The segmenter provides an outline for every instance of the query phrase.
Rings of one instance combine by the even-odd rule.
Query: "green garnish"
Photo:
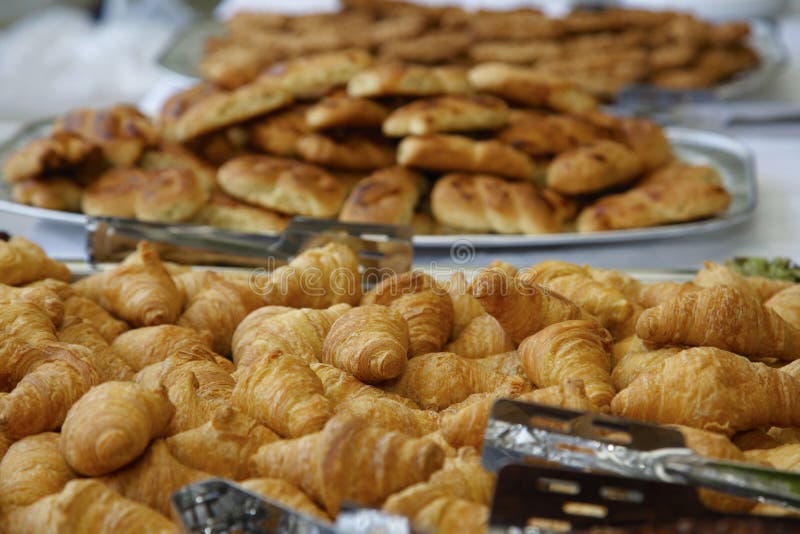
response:
[[[745,276],[758,276],[778,280],[790,281],[795,283],[800,282],[800,265],[796,264],[789,258],[779,258],[769,259],[761,257],[736,257],[726,261],[725,265],[729,268]]]

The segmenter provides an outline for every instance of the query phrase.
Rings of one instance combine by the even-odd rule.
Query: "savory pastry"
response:
[[[137,200],[145,183],[152,177],[152,173],[144,170],[132,168],[115,168],[107,171],[85,189],[81,202],[81,209],[86,215],[104,217],[135,218]]]
[[[485,63],[474,67],[468,72],[469,81],[477,90],[495,95],[530,106],[551,108],[556,111],[579,115],[597,108],[597,101],[590,95],[567,80],[529,68],[513,66],[501,63]]]
[[[577,219],[577,228],[579,232],[586,232],[645,227],[693,220],[711,216],[725,210],[731,202],[731,195],[722,185],[720,177],[716,171],[710,167],[681,164],[673,164],[651,174],[626,192],[605,196],[582,210]]]
[[[379,128],[389,114],[389,110],[379,103],[363,98],[352,97],[345,94],[336,94],[322,99],[308,108],[305,114],[305,121],[308,128],[313,131],[320,131],[333,128]],[[356,77],[363,75],[359,73]]]
[[[319,379],[303,360],[295,356],[277,351],[271,351],[260,356],[257,360],[242,368],[237,377],[237,381],[231,397],[233,406],[264,424],[283,437],[299,437],[322,429],[326,422],[333,414],[331,403],[323,394],[323,388]],[[270,350],[261,347],[257,341],[250,350]]]
[[[425,179],[420,175],[410,170],[395,166],[375,172],[357,182],[345,201],[339,214],[339,220],[347,222],[389,224],[399,224],[403,225],[411,223],[415,208],[425,184]]]
[[[265,426],[260,424],[256,420],[229,406],[224,406],[217,410],[210,421],[201,426],[168,437],[165,442],[171,454],[181,463],[214,475],[235,480],[240,480],[250,476],[249,458],[260,446],[279,440],[279,436]]]
[[[495,267],[479,271],[473,279],[470,288],[472,294],[489,314],[495,317],[516,343],[552,324],[573,319],[593,319],[582,308],[561,295],[546,288],[518,277],[509,276],[503,269]]]
[[[468,25],[471,31],[481,40],[488,39],[527,40],[550,39],[561,37],[565,32],[565,23],[559,19],[545,17],[542,13],[534,10],[490,11],[486,10],[469,18]]]
[[[360,306],[347,311],[334,322],[323,343],[321,362],[331,364],[348,372],[365,383],[376,383],[397,377],[404,371],[408,359],[409,345],[409,327],[402,315],[389,307],[375,304]]]
[[[153,393],[132,382],[110,381],[94,387],[76,402],[68,412],[61,429],[61,449],[69,466],[81,475],[98,476],[112,472],[128,464],[144,452],[152,439],[163,435],[175,409],[164,394]]]
[[[377,65],[356,75],[348,82],[347,89],[349,96],[354,97],[417,96],[415,97],[468,93],[472,91],[464,69],[459,67],[432,67],[410,64],[389,62]]]
[[[377,504],[396,491],[426,479],[443,465],[444,455],[440,448],[429,440],[412,438],[401,433],[387,432],[383,428],[364,425],[362,420],[342,414],[330,419],[322,431],[299,438],[280,441],[262,446],[252,458],[256,469],[261,476],[282,478],[297,486],[323,505],[329,514],[335,515],[343,502],[348,501],[368,506]],[[352,454],[357,449],[365,454]]]
[[[77,108],[58,118],[53,125],[54,132],[70,132],[81,136],[87,141],[100,148],[106,160],[115,166],[123,167],[133,165],[139,158],[146,147],[151,147],[158,143],[159,137],[157,130],[148,118],[131,105],[119,104],[107,109],[96,110],[83,108]]]
[[[14,184],[11,189],[11,197],[14,202],[41,208],[63,211],[80,211],[83,190],[80,185],[68,177],[50,176],[46,178],[30,178]]]
[[[648,369],[614,397],[610,407],[614,414],[662,424],[680,424],[731,435],[739,431],[768,426],[786,427],[799,425],[800,383],[788,374],[726,351],[709,347],[698,347],[685,350]],[[748,403],[742,403],[743,398],[749,399]]]
[[[307,55],[273,65],[259,76],[255,84],[262,83],[266,86],[285,91],[293,97],[301,99],[323,95],[333,88],[346,84],[355,75],[371,66],[373,57],[367,52],[358,48],[338,51]]]
[[[282,232],[289,223],[290,217],[277,211],[254,206],[240,201],[219,190],[215,190],[211,192],[209,200],[194,215],[191,222],[213,226],[224,229],[239,232],[274,234]]]
[[[670,144],[661,126],[651,121],[635,117],[624,117],[617,120],[615,131],[618,140],[633,150],[643,165],[646,172],[652,171],[668,163],[672,156]]]
[[[305,134],[297,140],[296,149],[298,156],[307,162],[328,167],[351,170],[371,170],[392,166],[395,162],[395,148],[384,139],[377,136],[357,135],[324,135],[319,133]]]
[[[753,358],[777,358],[785,360],[794,360],[800,358],[800,330],[788,323],[772,310],[761,305],[760,301],[728,286],[717,286],[679,297],[644,311],[637,322],[636,334],[647,343],[715,347]]]
[[[238,199],[287,214],[297,214],[318,217],[329,217],[337,214],[346,194],[343,185],[321,168],[291,160],[264,156],[244,156],[229,161],[219,169],[218,178],[219,185],[225,192]]]
[[[431,31],[421,36],[385,42],[380,45],[378,53],[381,60],[390,62],[403,61],[415,63],[432,64],[451,62],[455,58],[466,51],[472,41],[472,37],[460,31],[439,30],[441,31]]]
[[[410,136],[402,140],[398,147],[397,160],[400,165],[438,171],[461,171],[465,172],[493,174],[519,180],[529,180],[533,178],[536,169],[533,161],[525,154],[501,142],[493,140],[477,141],[464,136],[448,135],[427,135],[425,136]]]
[[[53,432],[43,432],[38,434],[25,437],[11,444],[0,462],[0,508],[6,513],[13,508],[26,506],[35,502],[42,498],[60,491],[66,483],[79,476],[69,466],[60,450],[60,434]]]
[[[560,228],[554,209],[538,190],[534,184],[526,182],[509,182],[497,177],[489,175],[448,174],[437,181],[431,193],[431,208],[434,216],[440,224],[475,232],[495,232],[505,234],[536,234],[558,232]]]
[[[514,147],[532,156],[550,156],[586,145],[607,137],[603,129],[579,118],[566,115],[553,115],[530,111],[519,114],[515,109],[512,113],[509,125],[497,134],[497,139]]]
[[[140,188],[135,197],[133,205],[135,218],[145,221],[169,223],[182,222],[189,220],[204,206],[208,199],[208,190],[198,178],[194,171],[188,169],[170,168],[157,171],[140,184]]]
[[[145,170],[182,169],[192,171],[204,190],[210,192],[216,188],[216,170],[192,152],[181,145],[177,144],[166,143],[156,148],[145,150],[139,162],[139,166]]]
[[[79,135],[67,132],[56,132],[45,138],[34,140],[7,157],[2,164],[2,172],[4,180],[9,183],[15,183],[50,172],[61,172],[71,169],[96,155],[97,147]]]
[[[509,112],[506,102],[491,96],[451,95],[418,100],[397,109],[389,115],[383,124],[383,134],[392,137],[400,137],[408,135],[422,135],[440,132],[464,132],[499,128],[506,124]]]
[[[183,305],[181,297],[170,276],[161,262],[157,252],[149,242],[140,242],[135,253],[126,258],[118,267],[85,278],[75,283],[74,287],[82,296],[92,299],[121,318],[136,326],[150,326],[175,322],[179,316]]]
[[[306,120],[307,107],[296,105],[284,110],[280,110],[252,123],[249,129],[250,143],[257,149],[272,155],[284,157],[293,157],[297,155],[297,141],[303,136],[311,132]]]
[[[164,514],[122,496],[102,483],[92,479],[82,479],[68,482],[61,492],[45,497],[26,507],[13,510],[0,523],[4,530],[10,534],[21,534],[33,532],[95,532],[99,534],[112,534],[131,530],[156,534],[178,534],[180,529]]]
[[[44,250],[34,243],[21,236],[14,236],[6,241],[0,241],[0,282],[12,286],[25,284],[48,278],[52,278],[66,282],[70,281],[72,277],[71,273],[67,267],[61,263],[51,259],[45,254]]]
[[[606,409],[616,392],[612,384],[611,375],[611,351],[612,335],[595,321],[576,320],[562,322],[550,325],[524,340],[519,346],[519,355],[530,379],[539,388],[563,384],[571,379],[583,380],[587,396],[598,407]]]
[[[600,140],[560,154],[549,165],[546,178],[547,186],[562,194],[573,195],[591,194],[634,181],[644,170],[643,162],[635,152],[621,143],[609,140]]]

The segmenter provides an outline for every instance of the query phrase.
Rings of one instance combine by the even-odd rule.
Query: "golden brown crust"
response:
[[[344,199],[344,187],[333,177],[323,170],[315,166],[285,159],[262,156],[244,156],[230,161],[220,168],[218,178],[220,186],[230,195],[245,201],[267,208],[290,214],[298,214],[319,217],[328,217],[337,214]]]
[[[385,106],[367,99],[350,97],[345,94],[337,94],[323,99],[309,107],[305,115],[305,120],[308,128],[314,131],[319,131],[332,128],[347,127],[354,127],[359,128],[368,127],[379,128],[389,114],[389,110]]]
[[[324,94],[333,88],[346,84],[354,76],[372,65],[372,57],[367,51],[359,49],[343,50],[309,55],[273,65],[258,77],[256,82],[278,88],[297,98],[315,97]]]
[[[348,94],[352,97],[413,96],[433,96],[445,94],[458,94],[471,92],[465,69],[458,67],[430,67],[419,65],[389,62],[375,66],[358,74],[351,79],[347,87]]]
[[[170,168],[158,171],[141,185],[141,188],[134,200],[134,213],[136,218],[145,221],[170,223],[188,221],[197,213],[208,200],[208,190],[193,171],[188,169]]]
[[[620,143],[609,140],[600,140],[592,143],[560,154],[552,161],[547,170],[547,186],[558,192],[569,195],[577,195],[595,193],[612,187],[629,183],[635,180],[644,169],[643,162],[635,152]]]
[[[143,170],[158,170],[174,168],[190,170],[194,173],[202,186],[207,191],[212,191],[216,186],[216,170],[181,145],[168,143],[156,148],[144,151],[139,164]]]
[[[399,167],[392,167],[375,172],[358,182],[345,201],[339,215],[340,220],[348,222],[398,224],[406,224],[410,223],[424,184],[424,178],[415,172]]]
[[[489,175],[454,174],[446,175],[437,181],[431,193],[431,208],[434,216],[440,224],[477,232],[484,232],[536,234],[558,232],[560,227],[552,207],[544,198],[533,184],[525,182],[511,182]]]
[[[397,161],[401,165],[439,171],[456,171],[492,174],[520,180],[531,180],[536,170],[534,162],[525,154],[506,144],[495,140],[477,141],[464,136],[448,135],[427,135],[425,136],[410,136],[403,139],[398,147]]]
[[[482,358],[507,352],[515,349],[515,344],[495,318],[487,314],[483,314],[476,317],[466,324],[454,341],[445,346],[445,350],[467,358]]]
[[[467,50],[472,41],[472,36],[459,31],[438,30],[440,31],[430,31],[423,35],[406,39],[400,39],[382,43],[378,52],[380,60],[413,62],[428,64],[448,63],[459,56]]]
[[[42,248],[21,236],[14,236],[7,241],[0,242],[0,283],[11,285],[20,285],[48,278],[52,278],[66,282],[71,281],[72,275],[66,266],[48,257]]]
[[[306,107],[296,105],[285,110],[281,110],[256,121],[249,127],[250,141],[254,147],[268,154],[285,157],[292,157],[297,155],[297,141],[311,131],[308,127],[305,119]]]
[[[392,166],[395,162],[395,148],[390,143],[378,136],[360,135],[325,135],[317,133],[303,135],[297,140],[296,149],[298,156],[308,162],[323,166],[349,170],[372,170]]]
[[[322,510],[303,492],[295,486],[283,479],[277,478],[252,478],[238,483],[241,487],[283,504],[302,513],[326,522],[330,522],[330,517]]]
[[[233,231],[271,234],[275,234],[284,230],[288,224],[290,218],[286,215],[267,209],[251,205],[240,201],[218,190],[211,192],[209,201],[201,207],[191,220],[198,224],[205,224]]]
[[[455,132],[494,129],[504,126],[508,119],[508,108],[504,101],[488,95],[473,96],[465,95],[450,95],[418,100],[397,109],[384,121],[382,129],[384,134],[391,137],[400,137],[408,135],[422,135],[440,132]]]
[[[49,137],[32,141],[9,156],[3,161],[2,172],[4,180],[9,183],[17,183],[50,171],[61,171],[75,166],[85,161],[97,153],[97,148],[91,143],[79,135],[68,132],[55,132]]]
[[[606,132],[601,128],[579,118],[566,115],[551,115],[526,111],[525,113],[510,121],[510,125],[498,133],[496,138],[532,156],[540,156],[553,155],[585,145],[606,137]]]
[[[174,353],[181,352],[211,358],[210,342],[211,338],[208,333],[199,333],[189,328],[168,324],[155,326],[148,326],[127,331],[116,337],[110,346],[135,370],[138,371],[150,365],[164,360]]]
[[[41,208],[63,211],[80,211],[83,189],[79,184],[67,177],[52,176],[47,178],[32,178],[13,184],[11,191],[12,201]]]
[[[85,190],[82,198],[81,209],[85,214],[93,216],[105,216],[125,218],[134,218],[136,214],[135,204],[144,184],[152,177],[152,173],[139,169],[125,168],[123,169],[112,169],[106,172]]]
[[[765,307],[773,311],[789,324],[795,328],[800,329],[800,285],[795,284],[774,294],[764,304]]]

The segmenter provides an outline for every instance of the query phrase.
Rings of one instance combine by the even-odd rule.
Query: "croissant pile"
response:
[[[290,58],[233,89],[203,82],[171,96],[153,121],[126,104],[100,110],[76,109],[57,119],[49,136],[29,142],[4,159],[2,172],[16,202],[44,208],[162,223],[188,222],[247,232],[278,233],[297,215],[354,222],[412,225],[416,234],[536,234],[603,231],[657,226],[711,217],[727,209],[732,199],[715,168],[682,162],[675,156],[661,127],[641,118],[617,118],[601,113],[597,98],[567,77],[528,66],[487,59],[472,66],[423,64],[406,61],[387,62],[362,47]]]
[[[548,261],[522,269],[497,261],[468,279],[460,272],[439,281],[420,271],[394,274],[362,294],[357,260],[351,249],[337,243],[304,252],[287,265],[255,280],[249,273],[204,271],[162,262],[149,243],[141,242],[136,252],[116,267],[72,282],[69,271],[24,237],[0,243],[0,531],[10,533],[53,532],[180,531],[171,517],[170,495],[182,486],[211,477],[223,477],[322,521],[333,521],[344,503],[351,502],[407,516],[421,532],[484,532],[495,481],[480,465],[479,454],[491,405],[497,398],[512,398],[581,410],[605,412],[680,428],[691,448],[704,455],[796,469],[800,435],[800,301],[795,283],[741,275],[710,262],[690,282],[645,284],[619,271]],[[704,501],[716,510],[757,511],[766,505],[705,491]]]

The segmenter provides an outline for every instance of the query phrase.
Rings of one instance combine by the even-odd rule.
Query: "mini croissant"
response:
[[[480,271],[473,280],[471,287],[472,294],[490,315],[494,316],[517,344],[546,326],[562,321],[589,317],[580,307],[568,299],[537,284],[528,282],[518,277],[511,277],[502,269],[493,268]]]
[[[356,418],[360,418],[367,424],[378,426],[390,431],[400,432],[415,437],[421,437],[437,430],[439,417],[437,412],[410,408],[389,398],[372,398],[361,396],[337,405],[335,409],[337,414],[344,413]]]
[[[788,360],[800,358],[800,329],[793,327],[773,311],[762,306],[760,301],[728,286],[714,286],[695,293],[682,296],[645,311],[639,318],[636,330],[639,337],[649,343],[715,347],[751,357],[770,357]]]
[[[704,288],[722,285],[730,286],[761,301],[766,301],[778,292],[793,286],[792,282],[771,279],[758,276],[744,276],[722,265],[712,262],[706,261],[703,268],[696,273],[692,283]]]
[[[196,354],[198,358],[211,358],[213,354],[210,345],[211,339],[209,333],[199,333],[193,329],[174,325],[160,325],[133,329],[121,334],[112,342],[111,346],[136,372],[149,365],[162,361],[174,353],[181,352]]]
[[[12,511],[0,524],[8,534],[26,534],[34,532],[90,532],[100,534],[118,534],[124,532],[145,532],[155,534],[177,534],[181,531],[170,519],[153,509],[125,498],[96,480],[88,479],[69,481],[61,492],[44,498],[29,506]]]
[[[456,271],[450,278],[447,288],[453,305],[454,313],[454,322],[452,335],[453,339],[457,339],[464,328],[475,318],[487,314],[479,302],[474,298],[471,293],[463,271]]]
[[[42,350],[31,345],[17,335],[0,332],[0,352],[3,356],[0,360],[0,391],[9,391],[43,360]]]
[[[7,241],[0,241],[0,283],[16,286],[47,278],[51,278],[67,282],[71,280],[72,274],[65,265],[49,258],[41,247],[20,236],[13,236]]]
[[[140,242],[136,254],[130,256],[118,267],[88,277],[75,283],[75,287],[81,295],[93,300],[122,319],[136,326],[150,326],[175,322],[179,317],[183,304],[182,297],[159,258],[157,251],[148,242]]]
[[[250,476],[249,459],[261,446],[278,440],[279,436],[250,417],[228,406],[223,406],[216,411],[211,420],[203,425],[174,435],[165,440],[170,452],[177,460],[186,465],[220,477],[240,480]]]
[[[800,426],[800,382],[790,375],[764,365],[753,363],[743,357],[713,347],[698,347],[685,350],[649,368],[614,397],[610,406],[614,414],[662,424],[680,424],[730,435],[736,432],[767,426]]]
[[[78,295],[74,295],[65,300],[64,305],[64,312],[65,316],[77,316],[89,322],[101,333],[108,343],[111,343],[116,337],[129,329],[129,326],[123,321],[116,319],[112,316],[103,308],[93,300]]]
[[[458,337],[452,342],[445,346],[445,350],[467,358],[481,358],[514,350],[515,344],[507,333],[495,318],[487,314],[483,314],[471,320],[461,331]]]
[[[474,360],[463,358],[451,353],[430,353],[410,359],[404,373],[396,380],[386,385],[387,390],[410,398],[419,404],[424,409],[440,410],[465,399],[473,393],[492,392],[497,390],[512,397],[527,389],[527,383],[522,377],[514,376],[509,377],[489,371]]]
[[[335,405],[347,402],[354,399],[364,398],[371,399],[389,399],[413,409],[420,408],[415,402],[401,395],[394,394],[363,383],[349,373],[331,365],[319,363],[313,363],[309,366],[321,380],[325,395]]]
[[[76,345],[82,345],[88,349],[91,356],[90,362],[96,369],[102,381],[115,380],[131,380],[134,375],[133,369],[110,346],[107,341],[91,322],[76,316],[66,316],[58,333],[60,342]]]
[[[309,516],[319,519],[325,522],[330,522],[330,517],[322,510],[302,491],[284,479],[276,478],[251,478],[251,479],[240,481],[239,485],[248,490],[259,494],[271,500],[276,501]]]
[[[663,361],[681,352],[682,348],[670,346],[655,350],[649,351],[640,351],[630,352],[623,356],[613,368],[611,375],[613,385],[617,390],[621,390],[626,387],[641,374],[650,367]]]
[[[44,286],[29,285],[24,287],[15,287],[3,284],[0,284],[0,301],[6,305],[15,301],[27,302],[36,306],[49,318],[54,325],[59,325],[64,317],[65,309],[65,304],[56,292]]]
[[[800,283],[780,291],[769,298],[764,304],[765,308],[770,309],[795,328],[800,330]]]
[[[165,395],[151,392],[132,382],[110,381],[94,387],[76,402],[69,410],[62,426],[61,447],[67,462],[78,473],[90,476],[104,475],[125,466],[143,453],[152,439],[163,434],[175,410]]]
[[[66,483],[78,476],[67,463],[59,448],[59,434],[52,432],[45,432],[23,438],[11,445],[0,463],[0,510],[7,511],[11,508],[29,505],[46,496],[60,491]]]
[[[389,432],[379,427],[364,425],[363,421],[341,414],[330,419],[322,431],[299,438],[280,441],[263,446],[252,458],[259,475],[286,479],[310,495],[334,517],[343,502],[348,501],[368,506],[375,506],[393,493],[418,482],[424,481],[443,464],[444,454],[438,446],[425,439],[415,439],[400,433]]]
[[[37,305],[22,301],[14,301],[10,303],[0,305],[0,331],[17,337],[31,345],[39,347],[58,340],[56,327],[44,311]]]
[[[583,380],[588,397],[599,407],[607,407],[615,393],[610,374],[611,368],[611,358],[610,354],[612,337],[608,331],[594,321],[575,320],[557,323],[549,326],[526,339],[519,347],[519,354],[529,378],[537,387],[546,387],[564,383],[571,379]]]

